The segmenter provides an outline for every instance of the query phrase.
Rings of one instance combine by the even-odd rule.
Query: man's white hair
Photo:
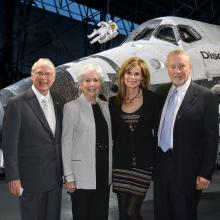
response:
[[[46,58],[41,58],[37,60],[33,65],[31,71],[32,76],[33,74],[34,73],[36,68],[38,67],[36,66],[43,65],[47,66],[52,69],[55,74],[55,67],[53,63],[50,59]]]

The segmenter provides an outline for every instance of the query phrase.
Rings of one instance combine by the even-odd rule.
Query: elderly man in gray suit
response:
[[[62,181],[61,150],[61,130],[62,108],[61,104],[52,92],[48,91],[55,81],[55,68],[53,64],[49,59],[41,58],[32,67],[32,77],[33,85],[27,92],[12,99],[8,104],[4,118],[3,125],[3,150],[5,162],[6,178],[10,192],[15,196],[19,198],[20,205],[20,209],[22,220],[60,220],[61,201]]]

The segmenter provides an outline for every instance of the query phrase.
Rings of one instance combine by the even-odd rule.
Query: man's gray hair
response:
[[[178,49],[173,50],[168,53],[166,60],[166,66],[167,66],[169,58],[172,56],[179,55],[184,55],[188,58],[189,64],[192,64],[191,58],[190,57],[185,50],[181,49],[178,48]]]

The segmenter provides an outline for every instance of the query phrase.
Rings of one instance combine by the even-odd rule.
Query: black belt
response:
[[[165,153],[159,146],[158,149],[159,155],[164,156],[162,157],[166,157],[173,156],[173,149],[168,149]]]

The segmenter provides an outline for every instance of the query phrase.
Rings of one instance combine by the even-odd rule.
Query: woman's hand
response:
[[[73,182],[66,182],[65,180],[64,187],[67,191],[71,193],[75,191],[76,189],[75,183]]]

